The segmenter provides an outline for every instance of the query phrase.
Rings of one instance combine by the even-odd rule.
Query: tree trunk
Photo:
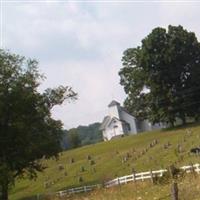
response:
[[[8,200],[8,184],[5,184],[1,185],[1,193],[2,191],[1,198],[3,200]]]
[[[170,120],[169,124],[170,122],[170,127],[173,128],[174,128],[174,122],[175,121],[171,120]]]
[[[186,116],[184,112],[181,112],[180,114],[180,118],[182,121],[182,125],[185,125],[186,123]]]
[[[185,125],[186,123],[186,118],[184,114],[181,118],[182,122],[182,125]]]

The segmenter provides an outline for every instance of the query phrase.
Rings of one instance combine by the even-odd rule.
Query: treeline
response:
[[[96,122],[87,126],[78,126],[77,128],[73,128],[69,130],[64,130],[64,133],[63,138],[61,143],[64,150],[69,149],[70,149],[82,146],[96,143],[102,141],[102,134],[100,130],[99,131],[100,123]]]

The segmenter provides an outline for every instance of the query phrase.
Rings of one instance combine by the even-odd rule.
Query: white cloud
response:
[[[53,113],[54,117],[62,120],[66,127],[72,127],[81,124],[86,124],[101,120],[106,113],[106,109],[107,105],[113,98],[123,102],[125,95],[122,88],[119,84],[119,79],[118,72],[121,66],[121,60],[122,52],[127,48],[139,45],[141,40],[154,28],[158,26],[162,26],[167,27],[168,24],[176,25],[181,24],[188,29],[196,32],[199,36],[199,24],[198,20],[200,16],[199,9],[200,3],[133,3],[80,3],[71,1],[64,3],[5,3],[4,7],[5,23],[5,35],[4,42],[7,48],[17,53],[30,57],[37,58],[40,62],[40,70],[45,73],[47,79],[41,87],[54,87],[59,84],[70,85],[79,93],[79,101],[69,104],[65,103],[63,106],[54,108]]]

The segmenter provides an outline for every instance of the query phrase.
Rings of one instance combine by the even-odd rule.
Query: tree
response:
[[[194,117],[198,120],[200,108],[200,101],[198,100],[200,96],[200,83],[198,80],[200,73],[200,45],[194,33],[186,31],[182,26],[172,26],[170,25],[167,30],[163,28],[155,28],[147,37],[142,40],[142,45],[136,48],[127,49],[123,55],[122,61],[123,67],[120,71],[121,83],[124,87],[127,97],[125,101],[125,105],[129,111],[133,113],[137,117],[144,119],[148,119],[154,123],[159,122],[165,122],[170,124],[173,126],[177,118],[181,119],[184,125],[187,117]]]
[[[44,90],[44,93],[39,93],[38,90],[40,83],[44,78],[38,71],[38,63],[34,60],[28,60],[22,57],[0,49],[0,190],[1,200],[8,200],[8,189],[15,181],[16,177],[23,177],[26,173],[31,178],[36,178],[37,174],[37,171],[42,171],[44,168],[40,161],[44,156],[47,160],[52,157],[57,157],[60,150],[61,150],[60,141],[62,134],[62,123],[58,120],[54,120],[51,116],[51,109],[56,105],[60,105],[64,100],[69,99],[75,100],[77,95],[70,87],[59,86],[58,88]]]
[[[80,146],[81,142],[80,137],[79,139],[79,135],[77,129],[73,128],[72,130],[71,128],[67,134],[67,139],[69,146],[69,148],[76,148]]]
[[[73,139],[69,138],[72,136],[69,134],[74,132],[79,135],[77,136],[79,141],[77,146],[76,144],[75,147],[78,146],[83,146],[91,144],[94,144],[102,141],[103,140],[102,136],[102,132],[99,130],[100,124],[99,122],[94,122],[96,123],[90,124],[87,126],[83,126],[81,125],[76,128],[73,128],[68,130],[64,130],[64,132],[63,137],[61,142],[62,146],[62,148],[66,150],[67,149],[72,148],[71,144],[70,146],[70,141]]]
[[[90,144],[94,144],[99,142],[103,140],[102,136],[102,132],[99,129],[99,128],[101,124],[97,122],[96,123],[90,124],[87,126],[78,126],[77,129],[81,142],[81,146],[87,145]]]

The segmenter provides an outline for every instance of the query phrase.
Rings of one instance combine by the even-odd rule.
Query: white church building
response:
[[[104,141],[107,141],[112,139],[113,138],[125,135],[132,134],[136,134],[140,132],[163,128],[159,125],[153,125],[149,122],[147,120],[141,121],[138,120],[133,116],[126,111],[117,101],[113,100],[108,106],[108,115],[104,118],[102,123],[100,127],[100,129],[103,133],[103,137]]]

